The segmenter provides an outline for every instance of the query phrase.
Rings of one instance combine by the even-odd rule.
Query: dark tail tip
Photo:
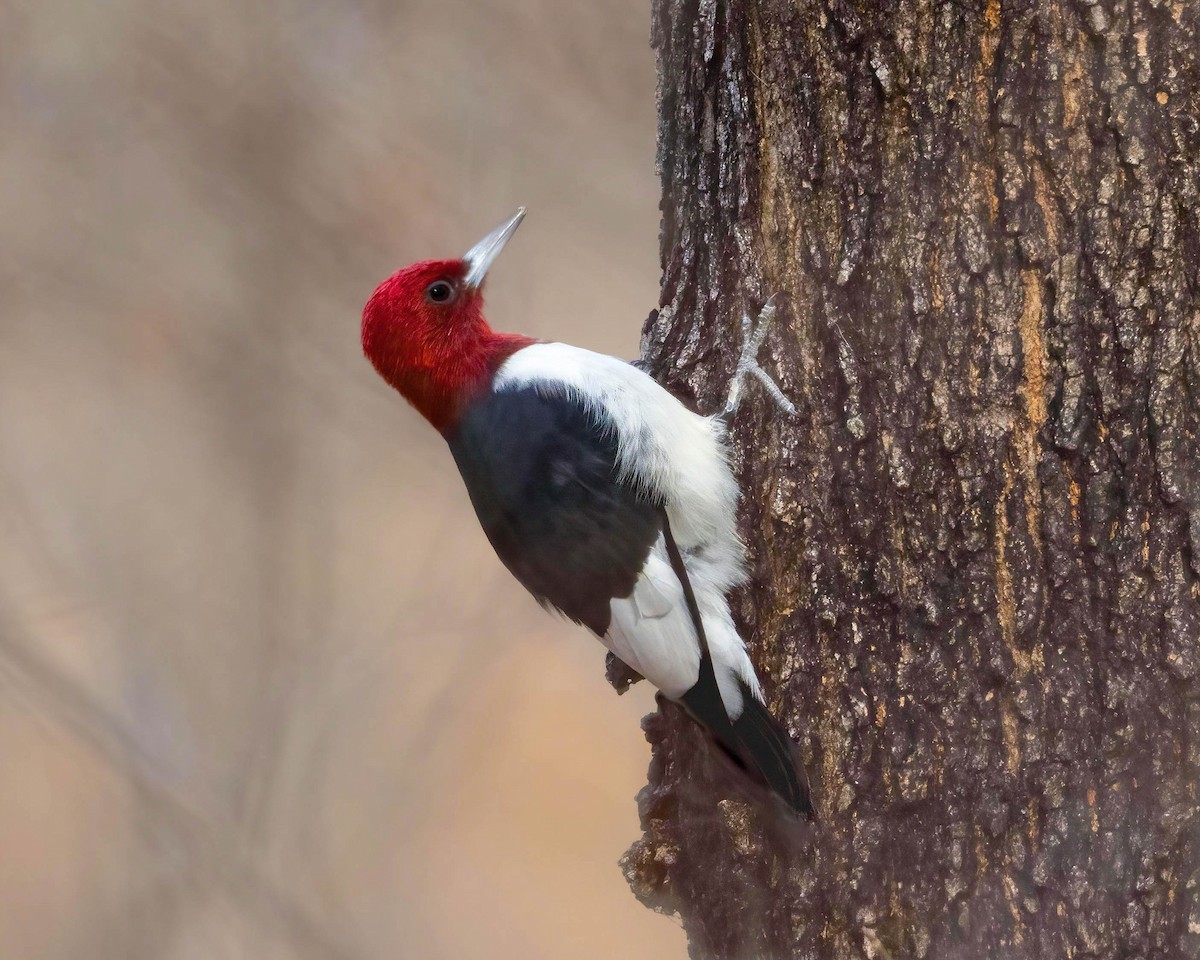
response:
[[[730,721],[711,670],[704,670],[703,661],[698,683],[680,699],[681,705],[710,735],[725,757],[744,777],[747,786],[758,788],[749,792],[760,802],[777,799],[788,815],[812,820],[816,818],[801,752],[787,732],[744,683],[740,683],[743,703],[742,711],[736,720]]]
[[[736,762],[752,777],[770,789],[792,814],[811,820],[815,819],[815,811],[801,753],[784,728],[749,690],[743,686],[743,709],[741,715],[731,724],[728,748]]]

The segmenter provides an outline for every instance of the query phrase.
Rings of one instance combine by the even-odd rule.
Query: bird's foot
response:
[[[606,658],[606,679],[619,695],[623,695],[632,685],[644,679],[644,677],[632,669],[613,653],[609,652]]]
[[[728,420],[737,409],[741,399],[743,383],[748,374],[758,379],[778,406],[790,415],[795,415],[796,409],[771,376],[764,371],[758,362],[758,354],[775,318],[776,309],[773,296],[762,308],[756,323],[747,314],[742,317],[743,345],[729,390],[727,403],[721,415],[722,419]]]

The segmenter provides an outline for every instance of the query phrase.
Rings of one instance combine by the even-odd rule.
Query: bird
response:
[[[582,348],[493,330],[484,316],[482,292],[488,272],[525,217],[523,207],[460,258],[417,261],[382,281],[364,305],[361,326],[363,352],[378,373],[445,438],[483,530],[502,563],[540,604],[591,630],[608,648],[609,677],[619,689],[644,677],[704,729],[724,757],[742,774],[750,796],[768,797],[791,818],[812,819],[814,809],[800,749],[765,704],[761,683],[732,618],[727,595],[747,578],[745,550],[735,527],[738,490],[725,441],[726,425],[740,403],[744,378],[756,377],[786,410],[791,404],[755,359],[775,311],[769,300],[755,330],[743,319],[744,343],[724,410],[714,417],[695,413],[635,364]]]

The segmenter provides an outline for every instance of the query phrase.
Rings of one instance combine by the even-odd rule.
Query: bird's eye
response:
[[[454,291],[450,283],[444,280],[439,280],[434,282],[427,287],[426,294],[429,301],[433,303],[442,304],[449,302],[452,298]]]

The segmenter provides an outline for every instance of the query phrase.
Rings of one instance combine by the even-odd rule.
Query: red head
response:
[[[488,269],[524,217],[524,208],[475,246],[460,260],[423,261],[402,269],[380,285],[368,301],[362,314],[362,340],[364,352],[379,373],[441,432],[451,432],[467,402],[488,385],[496,370],[512,353],[531,342],[528,338],[494,333],[483,317],[482,285]]]

